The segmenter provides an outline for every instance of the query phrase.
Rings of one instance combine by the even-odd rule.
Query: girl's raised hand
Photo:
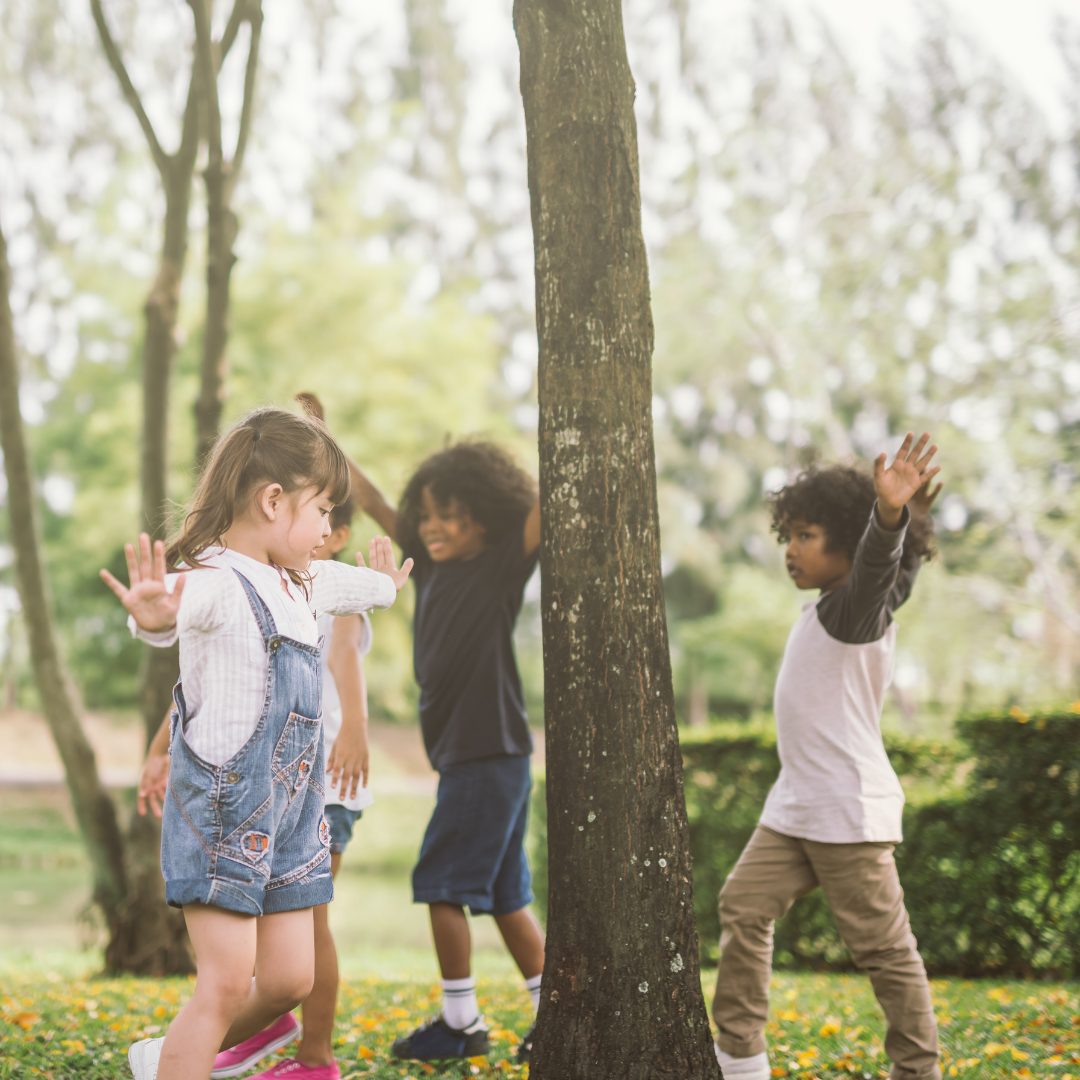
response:
[[[879,516],[886,528],[895,529],[899,524],[904,506],[941,470],[938,466],[930,467],[930,463],[938,448],[935,444],[927,447],[930,436],[925,432],[913,446],[914,435],[908,432],[892,464],[886,469],[887,454],[881,454],[874,463],[874,481]]]
[[[372,538],[369,545],[369,559],[370,569],[383,573],[390,577],[399,592],[408,579],[414,561],[409,557],[399,570],[396,565],[392,542],[388,536]],[[365,562],[361,553],[357,551],[356,558],[358,565],[365,566]]]
[[[149,535],[143,532],[139,537],[139,554],[137,558],[133,544],[124,545],[129,572],[130,588],[126,587],[107,570],[100,570],[100,576],[118,597],[141,629],[151,632],[167,631],[175,626],[185,579],[182,573],[178,578],[173,592],[169,593],[166,587],[164,546],[161,541],[156,541],[151,549]]]

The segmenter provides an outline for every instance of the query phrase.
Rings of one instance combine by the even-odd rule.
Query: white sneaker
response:
[[[164,1037],[149,1039],[143,1039],[131,1045],[128,1051],[128,1061],[134,1080],[156,1080],[158,1068]]]
[[[719,1046],[714,1043],[714,1048],[724,1076],[726,1080],[770,1080],[771,1074],[767,1051],[750,1057],[736,1058],[721,1050]]]

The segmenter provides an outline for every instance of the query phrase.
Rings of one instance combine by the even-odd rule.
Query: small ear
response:
[[[274,482],[265,486],[256,496],[256,503],[269,520],[276,520],[281,500],[284,493],[281,484]]]

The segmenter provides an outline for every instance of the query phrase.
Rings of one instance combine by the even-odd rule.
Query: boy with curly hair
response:
[[[533,899],[530,871],[524,849],[531,784],[530,757],[533,746],[511,639],[525,588],[538,560],[540,513],[536,484],[500,447],[484,442],[460,442],[426,458],[410,480],[396,510],[353,463],[351,487],[360,504],[415,562],[414,669],[420,688],[420,721],[426,751],[439,776],[437,801],[413,875],[413,902],[428,904],[443,993],[442,1013],[393,1044],[398,1058],[423,1061],[481,1056],[488,1052],[488,1031],[479,1010],[471,967],[471,936],[464,911],[492,915],[537,1007],[544,960],[544,934],[528,907]],[[532,1040],[531,1028],[517,1050],[518,1062],[528,1061]]]
[[[942,486],[929,487],[939,468],[929,466],[937,448],[908,434],[890,467],[883,453],[876,461],[872,478],[848,466],[808,470],[771,498],[773,528],[786,548],[787,571],[798,589],[821,589],[820,597],[807,605],[790,633],[776,683],[774,705],[781,770],[754,833],[720,893],[721,954],[712,1013],[718,1029],[716,1052],[727,1080],[767,1080],[771,1075],[763,1030],[767,1020],[773,925],[797,899],[820,885],[856,964],[868,973],[887,1022],[885,1049],[892,1062],[892,1080],[940,1080],[938,1040],[928,981],[910,926],[892,852],[901,837],[903,791],[885,753],[879,727],[884,694],[891,681],[896,631],[891,614],[909,598],[921,560],[933,554],[930,509]]]

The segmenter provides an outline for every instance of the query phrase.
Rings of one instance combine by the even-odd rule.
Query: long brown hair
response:
[[[251,411],[219,439],[194,493],[179,531],[169,540],[166,550],[166,562],[172,571],[183,565],[190,568],[200,567],[205,549],[219,545],[238,514],[242,514],[259,487],[278,482],[288,496],[311,486],[328,493],[332,503],[343,504],[350,496],[350,479],[346,457],[321,421],[269,406]],[[306,591],[307,574],[287,568],[291,580]]]

